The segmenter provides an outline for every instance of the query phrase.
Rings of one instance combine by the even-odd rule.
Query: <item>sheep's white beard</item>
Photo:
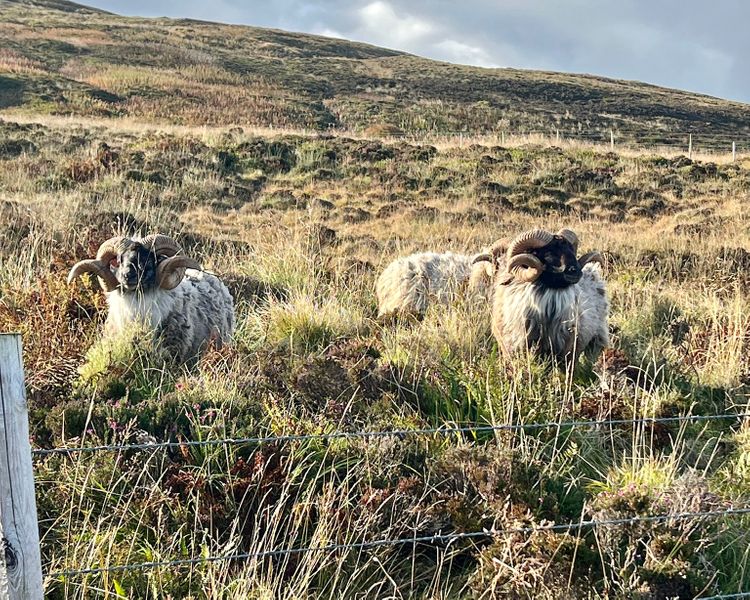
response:
[[[107,326],[115,331],[119,331],[132,323],[139,323],[152,330],[156,329],[164,318],[171,310],[170,296],[164,290],[157,288],[152,290],[129,293],[122,293],[118,290],[111,292],[107,295],[109,310]]]
[[[505,293],[504,314],[505,328],[512,331],[513,346],[517,348],[526,345],[529,333],[537,332],[541,352],[551,352],[555,355],[561,355],[572,349],[568,347],[575,330],[579,290],[578,286],[574,285],[564,288],[549,288],[542,286],[525,284],[515,285],[511,284]]]

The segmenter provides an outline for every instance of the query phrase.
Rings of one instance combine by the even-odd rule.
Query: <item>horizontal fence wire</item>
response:
[[[135,451],[214,446],[219,445],[260,445],[264,444],[319,440],[324,441],[371,438],[461,434],[466,433],[485,433],[550,429],[589,428],[595,427],[666,423],[701,422],[736,419],[740,420],[750,417],[750,413],[727,413],[716,415],[688,415],[669,417],[649,417],[630,419],[595,420],[575,421],[556,421],[539,423],[465,426],[413,429],[369,431],[338,432],[315,434],[296,434],[260,437],[228,438],[195,441],[195,440],[88,446],[62,447],[32,450],[32,455],[36,457],[107,451]]]
[[[609,143],[614,136],[615,142],[628,140],[637,141],[657,142],[661,140],[672,140],[687,144],[692,136],[692,141],[724,141],[740,143],[746,143],[750,141],[750,137],[724,133],[711,134],[707,133],[663,133],[613,132],[611,135],[609,131],[595,132],[569,132],[560,130],[559,132],[551,131],[521,131],[500,133],[496,132],[424,132],[396,134],[389,134],[388,137],[407,137],[411,136],[422,137],[463,137],[469,139],[473,137],[500,138],[509,138],[535,136],[555,138],[586,138],[603,140]]]
[[[744,153],[750,150],[750,138],[729,133],[705,133],[649,132],[605,131],[597,132],[583,131],[579,132],[558,130],[531,130],[529,131],[503,132],[487,131],[397,132],[385,134],[382,139],[397,139],[420,143],[437,142],[450,139],[465,142],[473,140],[493,140],[499,143],[505,140],[534,137],[539,137],[558,142],[565,141],[580,141],[603,145],[613,144],[620,147],[633,147],[656,148],[664,146],[684,151],[720,153],[728,154],[732,152]],[[356,132],[340,131],[339,135],[357,135]]]
[[[539,423],[428,428],[404,430],[339,432],[323,434],[303,434],[190,441],[183,441],[53,448],[32,450],[33,456],[63,455],[104,451],[131,451],[224,445],[262,444],[318,440],[325,441],[352,439],[395,437],[405,438],[409,436],[466,434],[551,429],[563,429],[672,423],[707,422],[721,420],[742,420],[750,417],[750,413],[728,413],[716,415],[688,415],[669,417],[648,417],[632,419],[621,419],[574,421],[555,421]],[[620,526],[642,522],[654,522],[721,517],[750,514],[750,507],[720,511],[711,511],[670,515],[657,515],[597,521],[593,520],[575,523],[542,525],[499,530],[487,530],[474,532],[415,536],[410,538],[382,539],[346,544],[302,547],[173,560],[145,562],[94,568],[61,570],[49,573],[48,577],[55,579],[84,575],[196,565],[208,563],[268,558],[314,551],[329,552],[340,550],[363,550],[382,546],[425,543],[450,543],[465,539],[474,539],[513,534],[526,534],[542,531],[560,532],[607,526]],[[724,596],[712,596],[710,600],[718,600]]]
[[[727,600],[745,598],[750,598],[750,591],[748,592],[744,592],[729,594],[724,594],[709,596],[705,596],[696,598],[695,600]]]
[[[194,558],[146,562],[112,566],[81,569],[73,569],[51,572],[47,576],[54,579],[84,575],[94,575],[103,573],[153,569],[164,567],[175,567],[227,561],[258,559],[317,551],[324,552],[333,552],[339,550],[362,550],[385,546],[423,543],[452,542],[460,540],[496,537],[517,534],[528,534],[542,531],[565,532],[608,526],[612,527],[646,523],[708,519],[750,514],[750,508],[730,508],[720,511],[692,512],[643,516],[604,520],[583,520],[576,523],[554,524],[502,529],[498,530],[492,529],[472,532],[428,535],[405,538],[387,538],[353,543],[331,544],[319,546],[310,546]]]
[[[559,137],[590,137],[610,141],[613,136],[615,141],[628,139],[632,140],[639,139],[651,141],[665,139],[670,139],[688,142],[691,136],[693,140],[727,140],[731,142],[744,143],[750,140],[748,133],[740,134],[725,132],[710,133],[700,132],[673,132],[613,130],[591,131],[569,131],[561,129],[557,130],[550,130],[458,131],[421,131],[385,133],[382,137],[462,137],[469,138],[476,137],[499,138],[504,137],[508,138],[532,136]],[[336,131],[344,135],[357,132],[343,130]],[[327,133],[322,131],[317,132],[312,133]]]
[[[728,132],[722,131],[713,133],[704,131],[671,131],[637,130],[606,128],[598,130],[580,130],[552,127],[547,129],[529,129],[511,130],[507,129],[459,130],[432,131],[428,130],[408,130],[385,132],[380,135],[367,136],[366,132],[334,128],[323,130],[302,129],[303,134],[312,136],[334,134],[343,137],[373,137],[386,140],[405,140],[415,143],[427,143],[453,139],[463,142],[475,140],[502,142],[504,140],[515,140],[532,137],[543,138],[556,141],[581,141],[605,145],[613,144],[622,147],[637,147],[654,148],[665,146],[688,152],[691,145],[694,152],[707,151],[713,153],[732,153],[734,144],[734,152],[743,153],[750,150],[750,136],[747,131]]]

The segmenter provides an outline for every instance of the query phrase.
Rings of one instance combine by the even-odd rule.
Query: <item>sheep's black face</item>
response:
[[[576,257],[573,246],[566,240],[560,236],[555,236],[554,240],[545,246],[531,251],[544,265],[544,269],[538,281],[544,286],[552,288],[563,288],[578,283],[582,275],[581,266]]]
[[[138,289],[145,291],[156,287],[156,271],[157,263],[155,254],[139,244],[135,244],[118,255],[118,264],[116,272],[116,277],[120,284],[123,291],[132,292]]]

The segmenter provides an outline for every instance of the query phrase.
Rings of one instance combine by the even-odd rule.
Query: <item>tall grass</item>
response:
[[[356,545],[377,540],[472,532],[743,506],[748,502],[748,432],[734,421],[677,424],[587,425],[590,421],[747,411],[748,302],[745,295],[746,215],[738,199],[748,192],[745,167],[705,168],[625,154],[613,156],[572,147],[447,148],[432,156],[413,146],[337,138],[256,137],[257,132],[171,128],[158,133],[130,123],[77,123],[53,119],[40,128],[8,128],[9,138],[34,144],[34,148],[0,162],[1,223],[7,234],[0,244],[0,327],[24,332],[33,438],[37,446],[179,442],[175,448],[60,454],[35,458],[44,572],[243,554],[243,559],[46,578],[48,597],[337,598],[530,598],[685,597],[747,588],[747,519],[664,523],[571,532],[505,533],[443,543],[402,543],[365,548]],[[424,248],[471,252],[528,226],[576,228],[583,248],[605,251],[613,343],[599,362],[566,372],[529,356],[501,359],[490,331],[488,302],[470,298],[429,309],[422,320],[379,323],[373,288],[377,273],[397,255]],[[236,299],[238,329],[233,346],[209,350],[193,369],[176,366],[154,352],[142,331],[111,342],[100,339],[106,304],[94,282],[65,283],[66,270],[113,234],[167,232],[228,283]],[[233,444],[219,440],[284,435],[539,423],[551,426],[507,431]],[[607,213],[538,208],[538,198],[551,197],[552,181],[558,195],[606,206]],[[633,195],[624,210],[617,202],[636,183],[656,189],[662,204]],[[113,164],[102,164],[96,151],[103,140],[118,154]],[[647,217],[627,211],[633,206],[653,212]]]

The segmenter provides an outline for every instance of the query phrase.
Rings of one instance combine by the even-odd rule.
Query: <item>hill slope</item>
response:
[[[561,113],[566,127],[651,126],[654,132],[712,126],[716,135],[745,126],[748,107],[699,96],[594,78],[458,67],[368,46],[276,31],[182,21],[126,19],[65,2],[0,2],[0,99],[10,110],[0,112],[0,331],[21,331],[32,444],[35,482],[45,596],[54,599],[165,598],[441,599],[692,598],[750,590],[750,466],[750,295],[750,155],[712,157],[713,162],[575,144],[543,145],[508,137],[503,145],[417,143],[281,131],[261,136],[249,128],[153,127],[140,122],[157,118],[181,122],[363,127],[378,122],[424,127],[552,126]],[[395,257],[430,250],[475,254],[500,239],[538,228],[576,230],[582,252],[601,250],[610,303],[611,345],[598,362],[583,360],[577,373],[501,350],[491,331],[489,297],[460,293],[444,304],[432,301],[423,319],[378,321],[377,277]],[[209,348],[190,369],[165,359],[138,327],[121,336],[104,336],[108,302],[95,280],[65,281],[71,265],[93,256],[108,237],[166,233],[229,288],[235,300],[236,330],[232,344]],[[37,112],[136,116],[136,121],[43,118]]]
[[[512,131],[557,128],[564,132],[616,129],[619,133],[689,131],[719,134],[750,130],[750,105],[643,84],[590,76],[505,69],[488,69],[450,64],[359,43],[267,29],[184,20],[126,18],[60,0],[3,0],[0,15],[0,108],[16,107],[57,113],[108,116],[123,115],[189,124],[226,124],[358,129],[382,122],[409,131],[484,131],[502,129]]]
[[[68,124],[52,119],[53,125],[0,123],[0,331],[22,331],[32,438],[37,448],[199,441],[196,446],[38,456],[34,460],[43,570],[113,568],[109,571],[48,578],[47,598],[111,599],[114,576],[123,596],[198,599],[273,598],[317,600],[393,597],[434,600],[604,598],[689,598],[750,589],[750,517],[630,523],[627,527],[564,529],[585,519],[608,521],[750,507],[750,436],[744,414],[750,394],[750,159],[715,163],[576,147],[458,145],[444,148],[334,136],[256,135],[238,128],[172,133],[151,128]],[[498,239],[533,227],[576,230],[583,251],[602,250],[611,302],[612,348],[574,377],[521,356],[506,362],[490,331],[489,304],[479,296],[432,307],[421,321],[378,324],[375,279],[390,261],[413,251],[444,250],[473,254]],[[229,287],[236,301],[237,330],[233,344],[209,351],[192,371],[163,363],[138,331],[111,344],[100,336],[108,305],[96,282],[66,285],[67,270],[115,234],[169,234]],[[201,561],[201,557],[268,553],[263,560]],[[336,433],[352,434],[348,439],[268,439]],[[563,529],[509,534],[507,530],[540,525]],[[691,424],[672,419],[687,413],[709,417]],[[435,535],[434,542],[401,544],[398,540]],[[423,434],[364,435],[395,430],[423,430]],[[157,560],[157,568],[115,569]],[[547,422],[520,432],[506,427]],[[455,427],[482,428],[461,436]]]

